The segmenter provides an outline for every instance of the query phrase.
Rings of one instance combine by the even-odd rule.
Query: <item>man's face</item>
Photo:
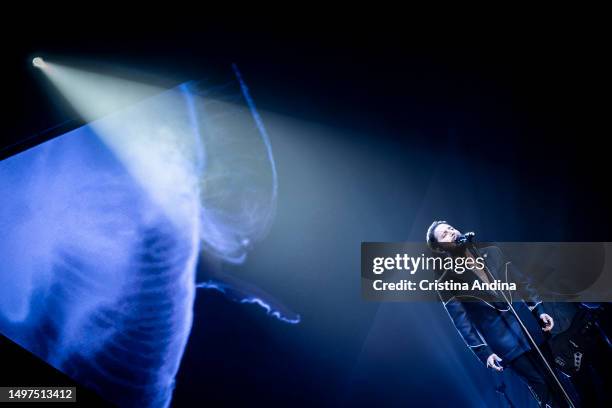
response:
[[[439,224],[434,230],[434,236],[439,243],[454,243],[459,236],[462,234],[457,230],[448,224]]]

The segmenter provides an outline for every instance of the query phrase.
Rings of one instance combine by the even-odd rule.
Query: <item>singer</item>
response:
[[[485,366],[501,373],[508,366],[525,382],[540,405],[554,407],[563,406],[553,379],[548,374],[543,360],[531,344],[514,313],[510,309],[510,305],[501,298],[499,302],[487,302],[483,300],[461,298],[461,296],[453,296],[442,300],[444,306],[458,331],[467,345]],[[473,257],[473,253],[467,247],[474,235],[470,233],[464,235],[445,221],[434,221],[428,229],[425,237],[429,248],[436,253],[457,256]],[[544,310],[536,294],[526,280],[523,284],[530,299],[514,299],[512,305],[538,346],[545,342],[541,331],[548,332],[553,328],[554,321]],[[466,272],[473,279],[488,283],[502,276],[506,263],[500,248],[493,246],[478,249],[485,260],[485,268],[476,268]],[[515,267],[514,276],[521,276]],[[541,322],[542,328],[538,327],[537,320]]]

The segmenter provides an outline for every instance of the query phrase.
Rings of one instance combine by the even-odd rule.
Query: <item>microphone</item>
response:
[[[472,243],[476,234],[473,232],[465,232],[467,233],[463,234],[456,238],[455,243],[463,245],[468,243]]]

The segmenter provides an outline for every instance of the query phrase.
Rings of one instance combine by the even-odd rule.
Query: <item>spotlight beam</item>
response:
[[[37,68],[43,69],[46,68],[47,65],[45,61],[40,57],[35,57],[32,61],[32,65]]]

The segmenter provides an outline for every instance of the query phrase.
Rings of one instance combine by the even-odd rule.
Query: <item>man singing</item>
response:
[[[541,357],[531,343],[508,304],[502,298],[497,301],[488,301],[477,297],[447,296],[443,301],[444,306],[458,331],[468,346],[487,367],[499,372],[508,367],[515,371],[528,386],[542,407],[548,406],[553,407],[559,404],[555,386]],[[515,310],[527,328],[536,344],[540,345],[545,342],[541,331],[548,332],[553,328],[554,323],[552,318],[544,312],[542,304],[527,283],[524,291],[530,294],[529,298],[511,302]],[[474,258],[473,254],[461,241],[462,234],[445,221],[434,221],[427,230],[426,241],[431,250],[438,253],[445,253],[455,256]],[[503,277],[511,263],[505,262],[501,250],[494,246],[479,248],[479,253],[483,258],[487,270],[474,268],[465,278],[479,279],[484,282],[491,282],[491,275],[496,279]],[[536,318],[541,322],[541,330],[536,323]]]

